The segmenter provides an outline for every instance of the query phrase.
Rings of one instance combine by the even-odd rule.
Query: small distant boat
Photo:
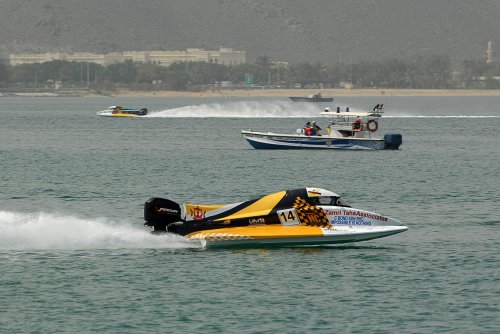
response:
[[[97,112],[97,115],[102,116],[123,117],[132,117],[143,116],[147,115],[148,111],[147,108],[143,108],[137,109],[133,108],[129,108],[118,106],[110,106],[110,107],[104,110]]]
[[[321,128],[314,122],[308,122],[305,127],[301,129],[297,129],[295,133],[288,133],[258,132],[250,130],[241,130],[242,136],[247,140],[250,145],[256,149],[332,149],[355,150],[369,150],[398,149],[402,143],[402,135],[393,133],[385,134],[382,138],[376,135],[379,127],[379,121],[383,113],[382,109],[383,105],[378,104],[372,112],[350,112],[348,107],[344,113],[337,109],[337,112],[331,112],[327,107],[321,115],[330,119],[329,125],[326,128],[324,134],[320,134]]]
[[[306,97],[288,97],[294,102],[332,102],[333,100],[333,98],[329,97],[323,97],[322,98],[321,93],[318,92],[310,95]]]

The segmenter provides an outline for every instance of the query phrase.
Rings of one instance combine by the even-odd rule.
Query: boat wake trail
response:
[[[143,229],[117,223],[105,218],[89,220],[70,216],[58,216],[54,214],[41,213],[33,214],[0,211],[0,250],[71,250],[94,249],[145,248],[200,248],[200,244],[175,235],[154,235]]]
[[[237,101],[222,103],[216,103],[195,105],[191,105],[158,111],[151,112],[147,115],[141,117],[166,118],[311,118],[318,117],[319,113],[323,111],[325,106],[324,104],[307,103],[296,103],[280,100],[270,100],[266,101]],[[454,114],[449,115],[429,114],[421,114],[422,111],[392,110],[383,114],[383,118],[472,118],[499,118],[499,115],[466,115]],[[350,107],[350,111],[367,111],[367,109],[358,109],[354,107]],[[335,113],[335,107],[332,105],[330,108]]]
[[[456,119],[467,118],[473,119],[492,118],[500,118],[500,116],[494,115],[420,115],[402,114],[386,115],[384,114],[383,118],[431,118],[429,119],[436,118],[447,118],[451,119],[458,118]]]
[[[238,101],[240,102],[219,103],[195,105],[175,108],[151,113],[143,117],[184,118],[182,117],[211,118],[288,118],[293,117],[297,118],[312,117],[316,117],[322,109],[320,106],[309,104],[295,104],[285,101]]]

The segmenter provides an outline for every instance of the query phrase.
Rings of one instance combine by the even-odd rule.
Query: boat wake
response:
[[[314,118],[321,112],[325,106],[311,103],[294,103],[286,101],[276,100],[271,100],[267,101],[241,101],[222,103],[212,103],[208,104],[192,105],[152,112],[142,117],[147,118],[151,117],[156,118]],[[383,118],[472,118],[500,118],[500,115],[427,115],[412,111],[392,110],[383,114]],[[351,112],[362,111],[367,111],[351,107]],[[332,113],[336,112],[334,106],[330,106]]]
[[[388,115],[384,114],[383,118],[432,118],[430,119],[437,118],[437,119],[444,118],[449,118],[454,119],[454,118],[458,119],[463,118],[477,119],[488,118],[500,118],[500,116],[494,115],[411,115],[399,114]]]
[[[187,106],[159,111],[153,112],[143,117],[178,118],[189,118],[193,117],[200,118],[294,118],[315,117],[322,109],[320,106],[304,104],[295,104],[285,101],[241,101],[237,102],[221,103],[206,104]]]
[[[41,213],[32,214],[0,211],[0,250],[77,250],[92,249],[149,248],[201,248],[200,243],[175,235],[168,234],[162,235],[153,235],[144,229],[126,225],[105,218],[93,219],[86,219],[69,216],[59,216],[55,214]]]

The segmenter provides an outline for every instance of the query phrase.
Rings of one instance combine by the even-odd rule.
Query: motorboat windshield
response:
[[[336,196],[323,196],[321,197],[311,198],[312,202],[311,204],[318,205],[327,205],[345,207],[351,207],[351,205],[350,205],[340,197]]]

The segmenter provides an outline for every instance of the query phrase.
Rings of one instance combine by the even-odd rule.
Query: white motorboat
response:
[[[323,134],[319,132],[320,128],[314,124],[307,124],[305,128],[297,129],[295,133],[290,134],[244,130],[241,131],[242,135],[248,142],[253,147],[257,149],[333,149],[356,150],[367,150],[398,149],[402,143],[402,138],[401,134],[397,134],[389,133],[380,138],[377,134],[379,127],[379,123],[383,113],[382,109],[383,105],[377,105],[372,112],[349,111],[349,107],[344,111],[331,112],[327,107],[324,112],[321,112],[321,116],[328,118],[329,122]]]

